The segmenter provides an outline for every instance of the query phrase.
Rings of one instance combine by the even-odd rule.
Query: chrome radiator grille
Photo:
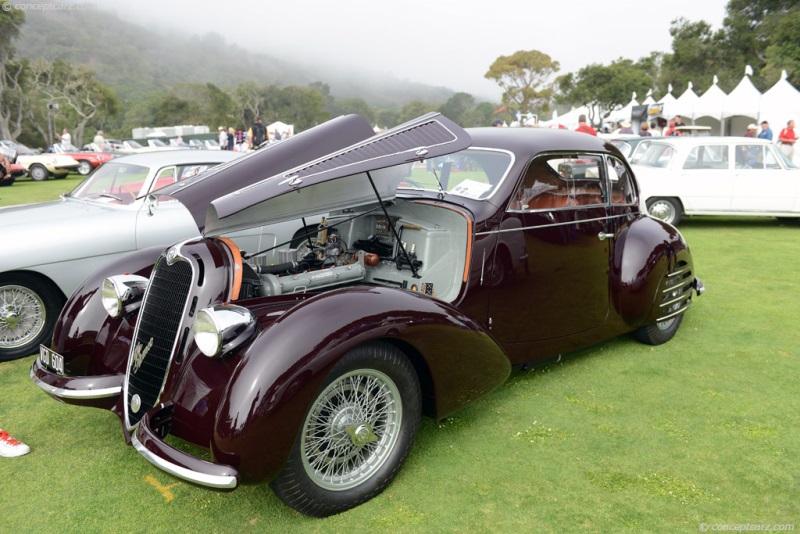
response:
[[[135,340],[129,360],[126,393],[126,412],[127,424],[130,429],[138,424],[142,416],[158,402],[177,340],[192,282],[192,266],[186,261],[179,260],[170,265],[162,258],[157,264],[140,313]]]
[[[684,261],[678,261],[663,280],[659,289],[658,302],[660,310],[658,321],[664,321],[676,316],[686,311],[690,305],[692,298],[694,277],[690,265]]]

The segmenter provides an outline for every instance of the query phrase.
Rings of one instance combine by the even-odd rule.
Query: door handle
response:
[[[612,233],[607,233],[601,232],[598,234],[598,238],[600,241],[604,241],[606,239],[610,239],[614,238],[614,234]]]

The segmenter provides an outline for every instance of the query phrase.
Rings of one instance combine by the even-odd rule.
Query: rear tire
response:
[[[384,490],[394,478],[410,452],[418,430],[421,413],[421,397],[419,381],[413,366],[401,351],[388,343],[372,343],[355,349],[342,358],[333,368],[323,384],[320,392],[310,406],[287,463],[282,472],[270,485],[278,497],[295,510],[310,516],[325,517],[345,511],[367,501]]]
[[[649,215],[655,218],[663,221],[674,226],[678,224],[682,217],[682,206],[679,200],[675,198],[655,198],[647,200],[647,210]]]
[[[677,332],[684,316],[682,314],[670,319],[653,324],[640,327],[634,334],[637,340],[648,345],[660,345],[672,339]]]
[[[80,160],[79,163],[78,171],[81,175],[85,176],[89,174],[93,169],[93,168],[92,164],[88,161],[84,160]]]

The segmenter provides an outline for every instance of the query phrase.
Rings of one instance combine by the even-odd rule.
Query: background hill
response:
[[[222,88],[232,87],[243,81],[253,81],[260,85],[306,85],[313,82],[322,82],[328,85],[335,98],[361,98],[374,107],[395,108],[411,100],[420,100],[436,104],[444,103],[454,92],[448,88],[431,86],[371,73],[337,70],[314,65],[312,59],[303,65],[280,60],[280,46],[262,53],[245,50],[228,42],[218,34],[193,35],[190,28],[167,32],[162,30],[156,31],[122,20],[116,15],[96,9],[69,11],[28,11],[16,46],[19,57],[52,61],[58,59],[93,69],[98,80],[113,89],[124,102],[137,102],[162,93],[178,82],[211,83]]]

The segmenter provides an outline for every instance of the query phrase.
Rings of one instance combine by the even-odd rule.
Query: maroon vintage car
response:
[[[247,157],[168,191],[190,209],[205,235],[161,250],[141,250],[94,273],[70,299],[58,322],[51,348],[43,346],[30,374],[45,392],[66,403],[111,409],[122,420],[125,437],[146,459],[170,474],[202,486],[231,490],[241,482],[268,482],[281,499],[306,515],[323,516],[341,512],[374,497],[388,485],[411,450],[422,414],[442,419],[505,381],[513,367],[551,361],[574,350],[630,332],[645,343],[660,344],[674,336],[694,294],[702,291],[687,245],[677,229],[641,213],[636,182],[621,153],[599,138],[562,130],[481,128],[466,131],[440,115],[431,114],[376,136],[358,116],[341,118]],[[266,247],[253,240],[252,228],[298,218],[309,231],[291,242]],[[349,145],[277,173],[273,166],[286,158],[302,158],[315,137],[328,143],[349,138]],[[209,461],[170,444],[174,437],[200,448]],[[231,182],[242,188],[223,195]],[[320,215],[322,224],[305,224]]]

